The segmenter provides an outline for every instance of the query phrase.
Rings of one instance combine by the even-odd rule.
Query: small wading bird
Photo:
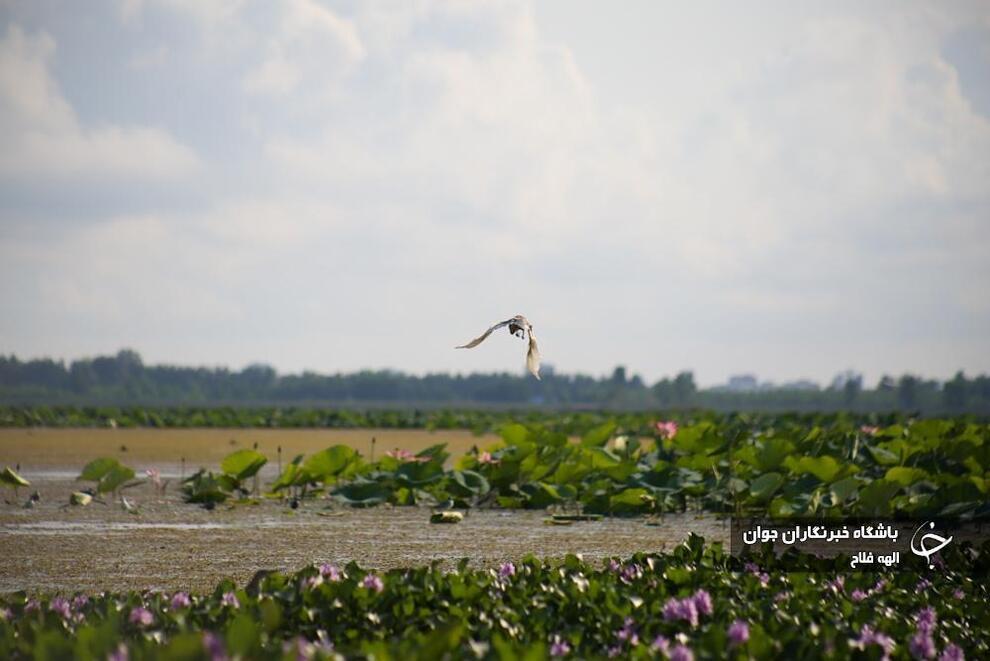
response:
[[[495,324],[488,329],[485,333],[466,344],[454,348],[460,349],[476,347],[491,335],[494,331],[507,326],[511,335],[524,339],[528,336],[528,348],[526,362],[528,370],[539,380],[540,355],[532,325],[523,315],[517,315],[512,318]]]

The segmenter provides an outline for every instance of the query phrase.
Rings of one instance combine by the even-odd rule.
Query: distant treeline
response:
[[[283,376],[267,365],[253,365],[237,372],[224,368],[196,368],[144,364],[139,354],[125,349],[116,354],[66,363],[49,359],[22,361],[13,356],[0,356],[0,402],[9,404],[218,405],[379,406],[449,407],[454,406],[580,408],[628,410],[701,408],[723,411],[914,411],[924,414],[971,413],[990,415],[990,376],[968,378],[961,373],[945,383],[909,375],[882,378],[875,388],[864,388],[860,379],[848,379],[842,386],[824,389],[767,389],[745,392],[716,388],[699,390],[690,371],[649,384],[620,365],[607,378],[558,374],[547,368],[540,382],[528,376],[504,373],[460,375],[432,374],[417,376],[389,370],[326,375],[309,372]]]

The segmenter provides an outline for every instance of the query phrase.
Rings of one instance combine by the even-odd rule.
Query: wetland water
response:
[[[35,592],[143,589],[209,591],[224,576],[243,584],[259,569],[296,570],[310,563],[359,561],[363,566],[379,568],[425,564],[435,559],[451,567],[462,557],[485,566],[533,554],[547,558],[580,552],[586,560],[666,549],[679,543],[692,531],[727,543],[729,525],[710,516],[680,515],[666,517],[661,526],[648,526],[642,518],[605,520],[565,526],[545,526],[542,511],[475,510],[457,525],[430,525],[426,508],[395,508],[349,509],[324,500],[308,501],[295,512],[277,500],[209,511],[182,502],[173,477],[163,497],[145,485],[126,490],[128,498],[141,508],[138,516],[123,511],[118,503],[94,504],[84,508],[62,508],[79,484],[73,479],[87,461],[102,455],[113,455],[142,473],[144,468],[159,467],[167,475],[180,468],[175,454],[187,457],[187,474],[200,465],[216,469],[220,459],[231,450],[259,443],[259,449],[273,459],[264,471],[265,481],[275,474],[273,455],[281,443],[285,462],[298,452],[311,452],[335,443],[349,443],[366,453],[370,436],[378,437],[378,453],[397,446],[414,451],[444,441],[455,455],[494,441],[495,437],[480,439],[467,432],[336,430],[0,430],[0,465],[21,463],[22,473],[33,485],[20,491],[21,502],[33,490],[41,491],[42,501],[30,510],[18,504],[0,504],[0,591],[25,590]]]

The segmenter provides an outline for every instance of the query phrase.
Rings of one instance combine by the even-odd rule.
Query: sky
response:
[[[753,2],[382,2],[126,0],[79,3],[0,1],[0,354],[72,359],[134,348],[148,363],[241,366],[262,361],[286,372],[391,368],[409,372],[523,371],[525,344],[505,333],[468,352],[452,350],[494,322],[522,312],[532,320],[546,361],[559,372],[605,374],[620,363],[649,381],[690,368],[703,386],[745,371],[776,382],[807,378],[824,382],[847,367],[863,372],[869,385],[885,373],[944,378],[990,371],[990,3]]]

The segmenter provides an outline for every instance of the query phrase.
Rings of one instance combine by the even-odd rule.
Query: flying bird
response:
[[[495,331],[507,326],[511,335],[524,339],[528,336],[528,348],[526,362],[528,370],[539,380],[540,355],[532,324],[522,315],[517,315],[512,318],[495,324],[488,329],[485,333],[464,345],[454,347],[460,349],[473,348],[479,345]]]

